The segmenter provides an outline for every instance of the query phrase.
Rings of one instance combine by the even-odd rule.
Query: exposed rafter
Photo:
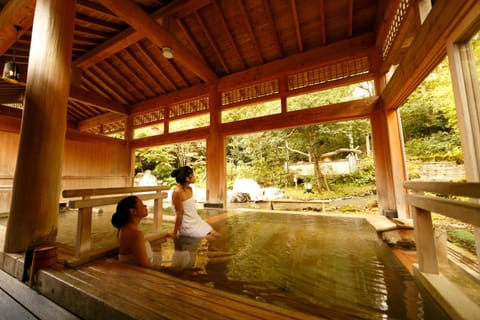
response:
[[[155,44],[160,47],[171,47],[175,53],[175,60],[184,65],[199,77],[207,82],[213,82],[217,80],[217,76],[213,73],[211,69],[195,56],[174,37],[164,29],[141,8],[132,1],[128,0],[98,0],[104,5],[138,31],[142,33],[147,37]]]

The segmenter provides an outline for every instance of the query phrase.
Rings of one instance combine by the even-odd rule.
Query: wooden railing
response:
[[[129,195],[135,195],[144,201],[149,200],[154,200],[153,213],[153,223],[152,234],[146,235],[147,241],[163,235],[160,234],[162,220],[163,200],[168,196],[165,191],[170,188],[167,186],[152,186],[148,187],[110,188],[88,189],[66,190],[62,192],[63,199],[76,198],[68,201],[69,208],[78,209],[78,214],[77,229],[75,251],[75,258],[65,263],[69,266],[74,266],[89,261],[116,249],[117,245],[112,248],[104,248],[92,253],[91,246],[92,208],[110,205],[116,205],[120,200]]]
[[[462,289],[442,275],[436,248],[431,213],[439,214],[470,224],[476,228],[480,227],[480,183],[461,183],[418,181],[408,181],[403,184],[408,191],[405,197],[407,204],[411,206],[412,215],[414,223],[418,266],[418,270],[414,267],[414,274],[449,314],[454,319],[475,319],[480,313],[480,308],[462,293]],[[447,252],[441,252],[442,255],[447,256]]]

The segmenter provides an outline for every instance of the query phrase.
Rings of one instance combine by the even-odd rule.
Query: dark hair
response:
[[[187,166],[183,166],[172,171],[171,176],[176,178],[176,182],[182,184],[183,184],[186,182],[186,178],[194,173],[191,167]]]
[[[130,218],[129,209],[134,208],[136,208],[137,202],[137,196],[129,196],[125,198],[124,198],[118,202],[116,209],[116,212],[112,215],[111,222],[114,227],[118,229],[122,228],[123,226],[127,224]]]

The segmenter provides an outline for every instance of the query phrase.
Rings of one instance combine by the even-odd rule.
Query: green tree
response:
[[[405,141],[406,154],[408,159],[433,160],[450,160],[462,162],[463,160],[459,136],[459,131],[448,63],[448,59],[444,59],[411,95],[400,109]]]

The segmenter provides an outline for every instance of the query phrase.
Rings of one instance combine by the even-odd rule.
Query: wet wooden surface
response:
[[[287,319],[319,319],[313,316],[256,301],[251,299],[223,292],[204,285],[183,280],[155,270],[119,263],[114,258],[105,258],[74,269],[64,268],[57,264],[54,268],[49,268],[43,273],[37,288],[45,295],[83,317],[90,319],[155,319]]]
[[[74,320],[79,318],[41,295],[37,292],[8,274],[0,270],[0,319],[59,319],[66,320],[70,319]]]

